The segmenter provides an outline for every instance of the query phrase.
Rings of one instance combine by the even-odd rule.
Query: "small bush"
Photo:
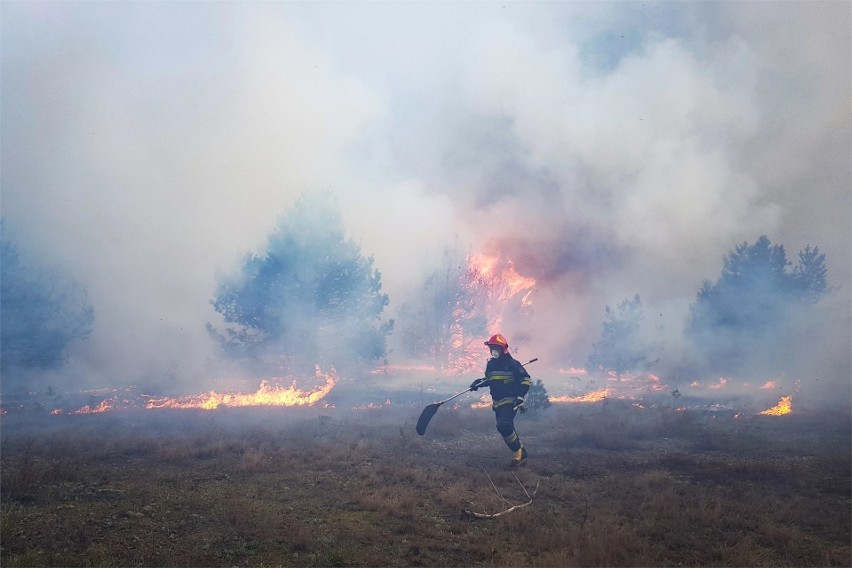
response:
[[[551,403],[547,394],[547,391],[540,379],[537,379],[535,383],[530,388],[527,394],[525,405],[531,413],[536,414],[545,410],[551,406]]]
[[[22,454],[11,459],[5,459],[2,470],[2,477],[0,477],[0,493],[14,500],[31,500],[40,488],[50,466],[42,460],[37,458],[31,450],[27,450]]]

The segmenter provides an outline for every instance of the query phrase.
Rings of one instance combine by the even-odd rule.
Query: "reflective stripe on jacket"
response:
[[[490,359],[486,367],[485,376],[490,389],[492,400],[492,406],[494,410],[504,405],[513,403],[515,398],[525,396],[532,383],[528,373],[521,364],[507,353],[505,353],[496,359]]]

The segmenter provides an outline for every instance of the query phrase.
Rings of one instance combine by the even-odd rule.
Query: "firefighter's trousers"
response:
[[[514,428],[513,421],[517,412],[510,403],[499,407],[494,410],[496,418],[496,427],[509,449],[515,452],[520,449],[522,445],[518,436]]]

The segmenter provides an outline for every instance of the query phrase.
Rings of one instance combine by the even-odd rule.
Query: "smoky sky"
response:
[[[509,256],[520,272],[539,281],[532,315],[499,331],[524,338],[521,348],[531,356],[546,354],[554,366],[582,363],[599,332],[605,308],[638,293],[675,349],[689,306],[703,280],[717,279],[725,253],[764,234],[785,247],[791,260],[807,243],[825,252],[830,284],[838,289],[825,308],[825,341],[813,358],[848,382],[852,221],[852,92],[852,5],[845,2],[288,3],[186,2],[4,2],[1,8],[2,216],[27,251],[67,271],[87,289],[97,317],[91,340],[75,346],[70,369],[94,382],[140,381],[168,373],[200,386],[231,370],[220,366],[203,326],[217,317],[209,303],[220,275],[232,271],[244,253],[260,248],[277,220],[303,192],[335,192],[349,233],[381,272],[390,318],[450,244]]]

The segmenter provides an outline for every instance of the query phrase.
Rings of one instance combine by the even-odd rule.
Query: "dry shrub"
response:
[[[283,540],[287,544],[289,551],[297,553],[307,552],[313,549],[316,544],[316,530],[312,527],[308,526],[301,520],[289,515],[278,525],[276,525],[274,538]]]
[[[423,485],[426,481],[428,474],[421,468],[404,465],[391,465],[389,466],[378,466],[375,470],[375,474],[385,479],[388,484],[398,485],[400,484],[409,486],[416,485]]]
[[[64,563],[55,561],[55,555],[51,554],[47,554],[44,550],[38,549],[15,555],[10,556],[8,560],[3,564],[4,568],[51,566],[59,566],[70,565]]]
[[[660,489],[672,482],[671,474],[664,470],[654,469],[643,473],[634,479],[634,486],[637,491],[651,491]]]
[[[307,412],[239,410],[210,413],[155,412],[128,425],[91,416],[73,417],[79,432],[45,427],[28,447],[22,432],[3,441],[2,566],[95,564],[216,566],[233,565],[506,565],[519,566],[754,565],[849,566],[850,450],[837,428],[800,430],[793,419],[740,422],[609,403],[554,407],[534,423],[516,422],[531,451],[529,465],[515,472],[528,491],[541,482],[532,504],[495,519],[471,519],[462,509],[493,513],[527,500],[511,472],[490,411],[440,408],[424,438],[414,434],[412,425],[421,408],[342,414],[321,420]],[[6,494],[5,478],[29,458],[31,472],[42,466],[42,492],[21,507]],[[723,451],[688,452],[699,433]],[[27,534],[26,547],[15,543],[15,534]],[[138,517],[126,511],[138,512],[143,504],[152,506]],[[503,496],[492,489],[486,470]],[[35,549],[64,552],[27,553]]]
[[[522,534],[524,542],[529,543],[526,558],[522,559],[515,557],[501,558],[500,564],[542,566],[646,566],[659,563],[662,550],[660,546],[641,536],[631,520],[616,513],[594,508],[579,520],[558,519],[556,515],[543,516],[530,509],[521,510],[511,519],[505,518],[503,530],[507,538],[517,538]]]
[[[554,564],[554,558],[568,559],[562,554],[568,542],[577,542],[580,532],[584,526],[587,519],[588,510],[584,510],[581,514],[574,515],[553,505],[543,505],[524,511],[526,515],[524,522],[524,533],[534,545],[535,550],[545,553],[549,551],[558,551],[556,555],[545,555],[551,558],[550,563],[544,562],[538,565],[567,565],[565,562]]]
[[[711,550],[711,554],[718,563],[730,566],[769,567],[778,565],[776,554],[770,549],[763,546],[756,542],[755,536],[751,534],[745,534],[730,545],[718,545]],[[795,562],[788,565],[796,566]]]
[[[545,436],[545,439],[561,448],[572,448],[576,447],[611,450],[625,450],[635,447],[635,434],[633,430],[634,426],[623,417],[618,416],[602,405],[595,406],[559,413],[553,420],[551,434]],[[548,423],[544,423],[541,430],[545,430]]]
[[[482,423],[479,419],[484,412],[479,412],[476,416],[477,420],[473,420],[472,411],[452,406],[452,403],[448,403],[441,406],[429,422],[425,435],[432,439],[439,440],[451,440],[457,438],[464,432],[472,427],[482,427]],[[493,416],[489,416],[491,420],[493,423]]]
[[[757,530],[759,535],[758,540],[760,544],[771,548],[782,549],[786,549],[801,536],[798,531],[786,524],[779,523],[777,519],[763,518],[758,520]]]
[[[245,445],[240,441],[232,437],[220,438],[212,438],[206,437],[196,438],[190,442],[193,452],[191,457],[203,459],[209,459],[222,457],[228,454],[239,454]]]
[[[243,452],[239,466],[239,470],[245,472],[257,472],[264,471],[268,460],[266,454],[257,448],[246,448]]]
[[[230,498],[222,500],[222,520],[228,530],[234,534],[246,537],[257,536],[264,524],[258,519],[257,506],[255,500],[239,498]]]
[[[692,435],[699,426],[698,417],[695,412],[689,410],[661,409],[660,414],[661,421],[660,428],[660,436],[672,438],[677,437],[683,438]]]
[[[475,501],[479,492],[471,487],[471,483],[467,480],[455,476],[451,476],[445,479],[442,478],[438,483],[438,487],[430,486],[428,496],[430,503],[433,503],[435,508],[439,510],[460,511],[471,506]]]
[[[219,435],[201,432],[202,433],[190,433],[162,438],[156,441],[156,457],[165,461],[178,462],[197,459],[212,459],[223,458],[231,455],[238,456],[242,454],[244,449],[248,444],[238,439],[234,434],[226,435]]]
[[[50,464],[35,455],[29,449],[12,458],[4,458],[3,468],[0,472],[0,493],[6,498],[17,500],[31,500],[41,488],[43,483],[51,471]]]
[[[93,544],[88,547],[84,554],[85,564],[87,566],[100,567],[106,567],[120,565],[115,562],[109,552],[100,544]]]
[[[398,519],[409,521],[416,519],[417,513],[423,502],[417,490],[403,486],[396,486],[387,492],[386,497],[391,505],[391,515]]]
[[[393,453],[401,459],[410,458],[414,456],[421,455],[423,451],[423,446],[420,442],[412,424],[407,423],[395,428],[395,430],[389,430],[384,442],[389,451]]]
[[[0,547],[7,550],[13,538],[17,537],[21,530],[22,510],[20,504],[5,502],[0,505]]]
[[[576,436],[572,445],[578,447],[582,447],[595,449],[619,451],[634,449],[637,445],[631,433],[624,426],[624,421],[619,421],[615,424],[599,423],[583,427]]]
[[[169,462],[185,462],[191,459],[195,456],[195,447],[192,441],[185,439],[172,439],[158,445],[156,455],[157,459]]]
[[[330,567],[343,566],[347,565],[347,559],[349,555],[348,551],[342,549],[338,546],[334,544],[325,544],[320,546],[316,552],[311,555],[311,561],[309,566],[324,567]]]
[[[361,438],[349,443],[349,451],[346,456],[346,460],[361,459],[372,456],[372,450],[377,446],[371,439]]]
[[[575,545],[579,553],[577,557],[582,565],[607,566],[632,566],[657,564],[661,555],[659,546],[638,535],[634,524],[628,519],[604,512],[591,515],[583,528],[577,532]],[[571,546],[570,539],[567,546]]]
[[[104,445],[104,452],[108,455],[112,454],[128,457],[133,457],[144,458],[156,454],[159,448],[160,444],[154,436],[134,433],[110,441]]]
[[[742,433],[729,428],[719,428],[718,424],[711,423],[698,431],[692,439],[692,449],[696,451],[707,452],[727,452],[748,451],[747,442],[742,438]]]

